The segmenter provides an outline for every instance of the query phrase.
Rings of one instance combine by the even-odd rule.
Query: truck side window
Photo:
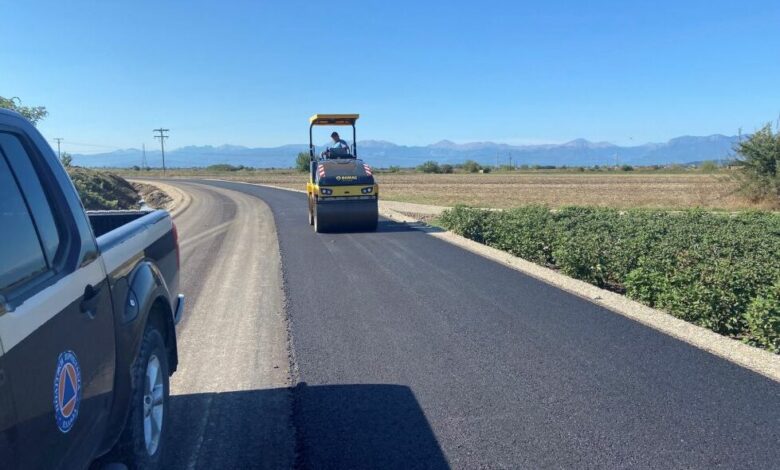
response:
[[[0,258],[3,262],[0,268],[0,292],[13,287],[47,270],[47,265],[35,227],[19,188],[4,157],[0,156],[0,226],[2,230],[0,234]]]
[[[49,265],[53,265],[60,243],[60,237],[52,210],[30,156],[25,149],[18,137],[9,133],[0,132],[0,153],[4,155],[13,172],[25,198],[38,231]]]

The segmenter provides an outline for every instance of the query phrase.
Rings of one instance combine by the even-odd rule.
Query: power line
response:
[[[169,136],[165,134],[171,130],[162,128],[158,128],[153,130],[153,132],[159,133],[153,136],[160,140],[161,146],[162,159],[163,171],[163,175],[164,177],[166,172],[165,159],[165,155],[164,142]]]
[[[52,138],[57,142],[58,154],[58,158],[62,159],[61,158],[61,151],[60,146],[61,142],[65,139],[61,138]]]

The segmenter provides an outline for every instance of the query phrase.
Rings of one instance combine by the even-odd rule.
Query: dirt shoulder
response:
[[[136,187],[146,203],[151,207],[166,210],[170,212],[172,217],[176,217],[189,207],[192,201],[192,196],[179,188],[173,185],[154,180],[150,180],[130,179],[131,183]]]

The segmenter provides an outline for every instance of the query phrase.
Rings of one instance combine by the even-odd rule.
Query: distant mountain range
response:
[[[685,136],[672,139],[665,143],[651,143],[635,146],[620,146],[605,142],[593,142],[583,139],[577,139],[563,144],[513,145],[490,142],[476,142],[460,144],[445,140],[426,146],[404,146],[385,141],[372,140],[358,141],[358,154],[375,167],[396,166],[413,167],[427,160],[455,164],[471,159],[487,165],[507,164],[510,158],[515,165],[528,165],[583,166],[625,164],[640,165],[658,165],[733,158],[733,148],[739,137],[716,134],[708,136]],[[232,145],[212,146],[186,146],[166,152],[166,166],[171,167],[202,167],[222,163],[261,168],[285,168],[293,166],[297,153],[307,151],[307,144],[290,144],[284,146],[268,148],[253,148]],[[142,152],[138,149],[126,149],[101,154],[73,155],[75,165],[91,167],[124,167],[141,166]],[[160,151],[148,151],[146,157],[149,166],[161,167]]]

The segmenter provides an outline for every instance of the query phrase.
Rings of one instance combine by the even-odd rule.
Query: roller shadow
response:
[[[340,234],[351,233],[363,233],[367,234],[378,233],[397,233],[421,231],[428,233],[433,233],[444,232],[441,228],[433,226],[420,222],[409,223],[397,222],[391,220],[380,218],[378,222],[376,230],[365,230],[348,227],[343,228],[333,227],[329,227],[325,233],[336,233]]]
[[[309,386],[302,384],[291,388],[171,396],[171,430],[164,468],[368,468],[391,469],[425,468],[444,469],[450,468],[419,403],[409,387],[394,385],[347,385]],[[288,417],[292,405],[294,431]]]

